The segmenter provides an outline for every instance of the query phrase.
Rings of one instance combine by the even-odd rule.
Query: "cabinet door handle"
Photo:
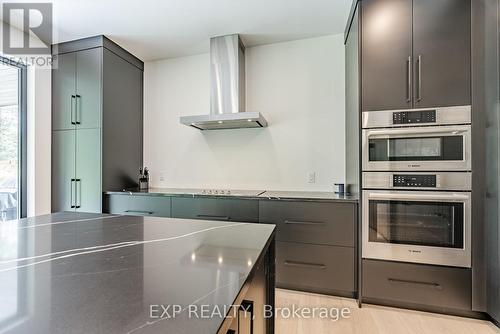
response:
[[[412,88],[412,58],[410,55],[407,59],[407,91],[406,102],[411,102]]]
[[[388,278],[388,281],[391,283],[404,284],[409,284],[425,286],[433,288],[438,290],[442,290],[442,286],[440,284],[432,282],[426,282],[410,280],[398,279],[392,278]]]
[[[71,208],[75,208],[76,205],[75,205],[73,201],[76,196],[76,193],[74,197],[73,195],[75,191],[74,183],[76,179],[72,178],[70,184],[70,206]]]
[[[135,213],[144,214],[151,215],[155,213],[151,211],[132,210],[126,210],[123,212],[130,213]]]
[[[417,97],[416,101],[419,102],[421,101],[422,97],[422,56],[420,55],[418,55],[417,62]]]
[[[81,179],[75,179],[75,208],[80,208],[81,206]]]
[[[285,224],[294,225],[322,225],[325,223],[323,222],[315,222],[299,221],[285,220],[284,222]]]
[[[220,220],[229,221],[231,218],[229,216],[225,216],[211,215],[198,214],[197,217],[200,218],[212,219],[216,220]]]
[[[311,268],[322,269],[326,269],[326,265],[325,264],[317,263],[302,262],[285,260],[284,264],[285,266],[298,267]]]
[[[81,95],[78,94],[74,96],[76,97],[75,99],[76,103],[75,112],[75,124],[81,124],[79,117],[78,109],[79,111],[78,105],[82,102],[78,102],[81,101]],[[81,111],[80,109],[80,113],[81,115]]]
[[[76,95],[71,95],[70,112],[70,118],[71,124],[75,125],[76,123],[76,121],[74,119],[74,106],[76,102]]]

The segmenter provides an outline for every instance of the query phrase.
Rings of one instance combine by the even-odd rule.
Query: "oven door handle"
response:
[[[367,130],[367,138],[374,138],[381,137],[385,138],[389,137],[405,135],[413,135],[426,136],[438,134],[443,134],[451,136],[470,132],[470,127],[465,127],[462,126],[458,127],[450,127],[428,128],[423,127],[406,129],[371,130]]]
[[[470,200],[470,194],[460,193],[448,193],[444,194],[440,193],[425,194],[419,193],[406,193],[400,191],[396,192],[388,192],[380,193],[370,192],[367,196],[369,200],[372,199],[385,199],[402,200],[400,199],[409,200],[437,200],[441,201],[445,200],[454,202],[457,201],[464,201]]]

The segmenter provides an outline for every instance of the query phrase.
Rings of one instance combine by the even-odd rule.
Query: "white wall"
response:
[[[344,57],[343,34],[335,35],[248,48],[246,53],[247,111],[261,111],[270,124],[266,129],[246,129],[211,131],[201,131],[179,124],[179,117],[183,115],[208,114],[210,102],[209,91],[209,54],[150,62],[145,63],[144,130],[144,162],[152,171],[151,186],[156,187],[177,187],[288,190],[333,190],[333,182],[344,182]],[[316,171],[316,183],[308,183],[307,174]],[[165,181],[160,181],[160,174],[164,175]]]

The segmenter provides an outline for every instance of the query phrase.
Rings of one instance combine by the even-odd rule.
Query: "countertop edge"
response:
[[[140,196],[170,197],[199,198],[231,199],[259,200],[282,201],[300,201],[323,202],[333,202],[356,203],[360,202],[356,197],[350,198],[340,198],[314,197],[313,195],[309,197],[301,196],[267,196],[264,194],[253,196],[235,195],[231,196],[209,195],[189,193],[181,194],[183,193],[173,193],[163,192],[152,193],[137,191],[104,191],[104,195],[117,195]]]

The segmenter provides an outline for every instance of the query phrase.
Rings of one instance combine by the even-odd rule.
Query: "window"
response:
[[[0,221],[10,220],[25,217],[27,208],[26,205],[26,66],[11,62],[5,58],[0,57]]]

